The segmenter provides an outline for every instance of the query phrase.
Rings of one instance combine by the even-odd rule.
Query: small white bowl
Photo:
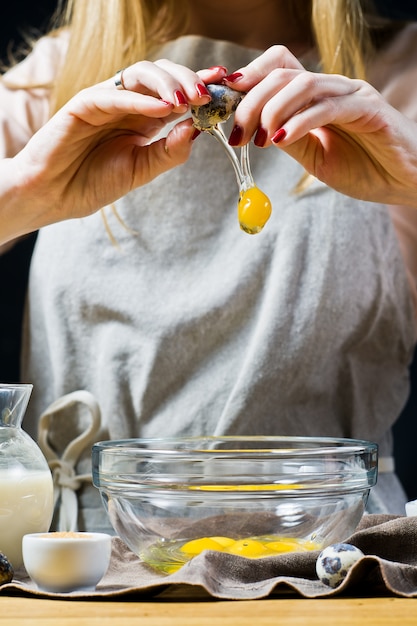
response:
[[[414,501],[410,501],[405,504],[405,508],[406,516],[408,517],[412,517],[417,516],[417,500],[412,500]]]
[[[27,572],[39,589],[50,592],[66,593],[78,590],[90,591],[94,589],[106,572],[110,563],[111,547],[111,536],[103,533],[79,532],[51,532],[47,533],[36,533],[24,535],[22,542],[23,561]]]

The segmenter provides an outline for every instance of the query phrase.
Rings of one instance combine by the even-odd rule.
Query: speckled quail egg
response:
[[[340,585],[347,575],[352,566],[364,556],[363,552],[355,546],[347,543],[338,543],[326,547],[319,555],[316,562],[316,572],[319,579],[326,585],[332,588],[336,588]]]
[[[0,586],[4,584],[8,583],[12,581],[14,575],[14,571],[12,566],[9,560],[4,554],[0,552]]]
[[[225,85],[219,84],[208,84],[206,86],[212,98],[210,102],[204,105],[191,107],[191,113],[195,127],[202,131],[207,130],[218,124],[227,120],[233,113],[244,96],[244,93],[235,90]]]

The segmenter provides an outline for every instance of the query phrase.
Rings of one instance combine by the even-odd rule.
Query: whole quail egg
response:
[[[8,583],[12,581],[14,575],[14,571],[12,566],[9,560],[4,554],[0,552],[0,586],[4,584]]]
[[[346,577],[348,572],[354,564],[361,559],[364,555],[360,549],[353,545],[345,543],[338,543],[326,547],[319,555],[316,562],[316,572],[319,579],[326,585],[332,588],[338,587]]]

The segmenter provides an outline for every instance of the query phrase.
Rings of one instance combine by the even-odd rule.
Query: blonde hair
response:
[[[312,0],[312,20],[313,32],[321,61],[322,72],[342,74],[351,78],[366,78],[366,62],[373,49],[370,33],[370,29],[365,19],[360,0]]]
[[[146,57],[153,48],[182,34],[187,28],[187,0],[67,0],[66,5],[57,21],[58,29],[69,28],[70,32],[69,46],[59,79],[54,86],[52,97],[52,110],[56,110],[81,89],[106,79],[118,70]]]

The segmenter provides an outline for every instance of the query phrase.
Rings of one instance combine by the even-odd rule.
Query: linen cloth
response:
[[[404,597],[417,597],[417,517],[409,517],[382,515],[365,515],[355,532],[346,541],[361,549],[365,556],[356,562],[339,588],[331,589],[318,580],[315,570],[315,564],[319,551],[300,553],[291,553],[259,559],[252,559],[210,551],[201,553],[174,574],[162,576],[140,562],[139,558],[131,552],[119,538],[114,537],[110,567],[94,592],[73,592],[66,594],[50,593],[39,591],[23,570],[17,572],[15,580],[0,587],[0,595],[34,595],[40,597],[110,599],[137,598],[144,600],[172,594],[179,599],[195,595],[196,591],[206,596],[219,599],[244,600],[278,596],[282,594],[293,594],[308,598],[329,597],[342,594],[359,595],[394,595]]]

